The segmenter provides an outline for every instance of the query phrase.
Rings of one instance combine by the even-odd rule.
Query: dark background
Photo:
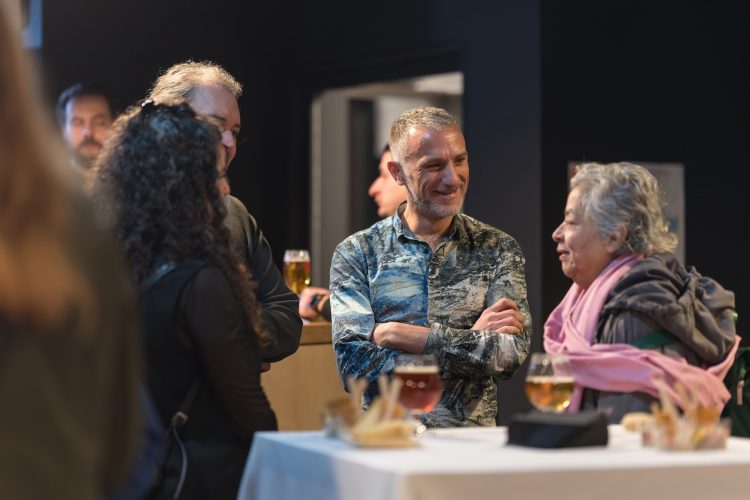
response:
[[[243,143],[230,171],[233,193],[245,202],[270,240],[278,262],[285,247],[308,247],[309,159],[309,106],[314,95],[327,88],[457,70],[464,72],[464,122],[472,169],[466,212],[515,236],[526,253],[530,303],[535,321],[535,350],[539,350],[543,321],[570,285],[560,271],[550,234],[561,218],[566,196],[566,168],[568,160],[681,162],[685,165],[687,262],[736,292],[740,335],[749,306],[750,276],[741,256],[747,254],[749,202],[743,175],[748,163],[750,31],[750,9],[745,2],[524,0],[490,2],[434,0],[359,2],[262,2],[175,0],[49,0],[44,3],[43,47],[36,52],[50,102],[61,89],[78,80],[100,80],[112,86],[127,104],[143,97],[158,72],[183,59],[211,59],[223,65],[246,86],[241,105]],[[508,384],[502,419],[523,402],[518,383]]]

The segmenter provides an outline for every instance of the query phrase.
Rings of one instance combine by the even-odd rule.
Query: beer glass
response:
[[[402,354],[395,358],[394,376],[402,380],[402,386],[399,397],[399,401],[410,413],[417,422],[417,434],[424,432],[425,427],[421,422],[421,415],[434,409],[440,400],[442,391],[442,386],[436,357],[432,355]]]
[[[302,249],[286,249],[283,260],[283,276],[288,287],[293,291],[298,294],[305,288],[310,285],[311,266],[309,252]]]
[[[574,377],[570,369],[569,358],[563,354],[539,353],[532,353],[525,381],[525,392],[530,403],[540,411],[549,412],[560,412],[570,405],[574,386]]]

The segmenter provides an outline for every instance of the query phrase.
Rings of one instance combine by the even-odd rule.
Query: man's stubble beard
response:
[[[434,203],[432,201],[421,199],[412,192],[411,188],[407,182],[403,182],[406,189],[409,200],[409,202],[422,211],[440,218],[447,217],[452,217],[462,212],[464,202],[466,197],[465,184],[458,190],[462,192],[462,197],[461,202],[457,208],[447,208]]]
[[[87,169],[91,167],[101,153],[103,148],[103,145],[97,141],[93,140],[83,140],[73,151],[73,157],[76,164]],[[98,146],[98,150],[93,156],[89,156],[82,153],[83,146],[91,145]]]

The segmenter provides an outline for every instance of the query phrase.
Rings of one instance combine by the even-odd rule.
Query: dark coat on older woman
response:
[[[643,259],[632,267],[611,290],[600,315],[595,343],[608,344],[625,343],[638,347],[660,349],[664,354],[684,358],[690,365],[701,366],[714,365],[725,359],[732,347],[735,337],[732,313],[734,306],[734,294],[711,279],[701,275],[693,268],[687,269],[671,254],[661,253]],[[585,389],[581,408],[608,408],[611,422],[618,422],[625,413],[636,411],[650,411],[649,407],[654,398],[644,393],[617,393]]]

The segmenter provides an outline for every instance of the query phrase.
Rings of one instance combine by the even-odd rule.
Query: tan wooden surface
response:
[[[304,325],[299,349],[295,354],[277,363],[273,363],[270,371],[262,374],[261,383],[276,414],[280,430],[316,430],[322,428],[322,412],[326,401],[346,395],[340,381],[331,342],[331,324],[327,322],[312,322]]]

